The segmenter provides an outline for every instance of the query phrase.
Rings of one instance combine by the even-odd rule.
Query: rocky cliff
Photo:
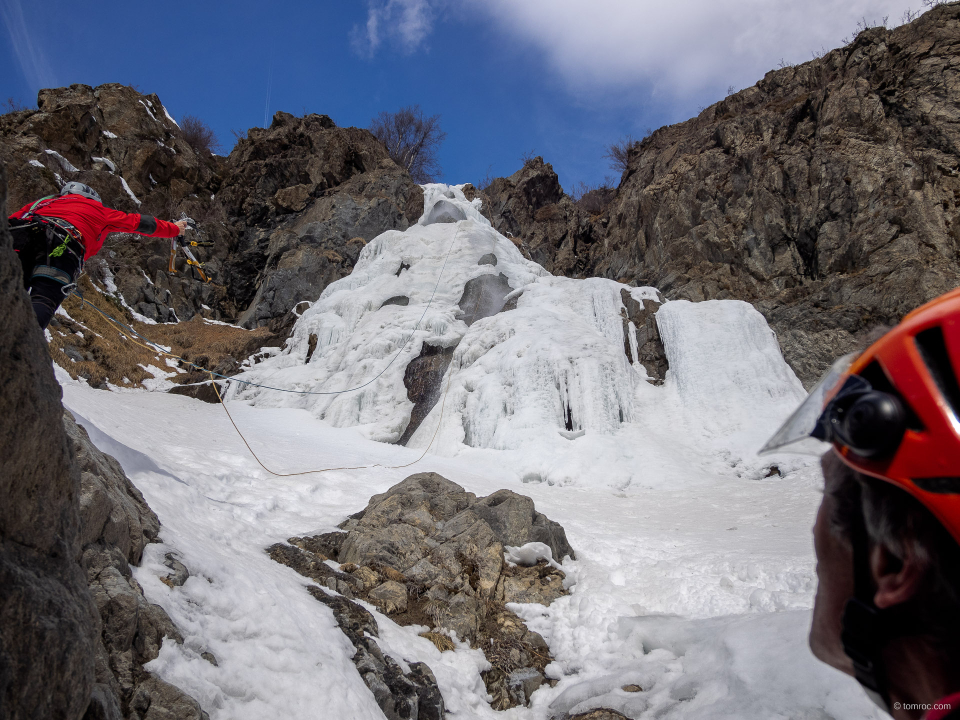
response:
[[[61,420],[60,387],[55,380],[43,338],[22,285],[21,271],[7,228],[5,209],[6,184],[4,168],[0,163],[0,313],[0,364],[4,369],[0,382],[0,433],[3,450],[0,459],[0,595],[0,718],[80,717],[88,703],[94,682],[94,658],[98,616],[80,566],[79,506],[80,474],[71,454]]]
[[[202,283],[180,260],[176,274],[168,273],[170,241],[117,234],[109,237],[98,258],[88,264],[88,274],[114,283],[127,304],[146,317],[160,322],[191,319],[194,315],[271,328],[281,333],[292,323],[291,309],[299,300],[316,298],[328,283],[349,273],[363,244],[387,229],[404,229],[422,213],[422,190],[389,157],[385,148],[366,130],[337,127],[327,116],[276,114],[270,129],[253,128],[225,159],[193,146],[156,95],[144,95],[129,87],[109,83],[95,88],[83,85],[40,91],[37,108],[0,116],[0,153],[11,170],[10,207],[17,208],[40,197],[55,193],[64,182],[77,179],[96,188],[108,206],[169,219],[184,213],[198,220],[213,249],[196,249],[214,282]]]
[[[403,230],[418,219],[423,209],[423,191],[390,159],[385,147],[366,130],[336,127],[327,116],[309,115],[301,119],[278,111],[269,130],[251,129],[225,162],[225,181],[219,197],[234,232],[225,280],[230,297],[244,325],[288,329],[295,318],[289,313],[299,301],[316,299],[329,283],[349,274],[364,244],[389,228]]]
[[[6,224],[6,187],[4,166],[0,163],[0,307],[5,321],[0,326],[0,362],[4,368],[0,398],[0,436],[4,450],[0,459],[0,637],[0,718],[37,718],[128,719],[173,717],[199,720],[206,716],[193,699],[143,670],[143,664],[156,657],[165,635],[178,640],[179,634],[162,609],[147,602],[131,574],[130,563],[139,564],[144,545],[155,540],[160,524],[115,460],[101,453],[62,408],[60,387],[54,377],[51,361],[22,284],[22,276]]]
[[[730,96],[683,123],[659,129],[631,150],[628,165],[612,202],[598,215],[588,216],[562,195],[551,167],[537,160],[485,189],[485,201],[496,228],[512,232],[533,258],[555,273],[581,277],[597,275],[660,288],[669,299],[743,299],[757,306],[777,333],[787,360],[808,387],[835,356],[853,349],[872,326],[897,322],[908,310],[960,284],[960,81],[956,65],[960,47],[960,3],[936,7],[915,21],[893,30],[873,28],[860,33],[852,43],[807,63],[770,72],[758,84]]]

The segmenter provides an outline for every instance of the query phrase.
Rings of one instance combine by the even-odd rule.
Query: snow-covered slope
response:
[[[327,531],[412,472],[435,471],[483,496],[505,486],[533,497],[539,510],[563,525],[579,559],[563,563],[572,592],[549,605],[511,606],[549,642],[555,687],[542,686],[528,707],[495,713],[486,702],[480,653],[463,645],[442,654],[413,627],[400,627],[374,609],[385,650],[400,662],[425,661],[435,673],[451,718],[541,720],[605,706],[641,718],[880,718],[854,681],[814,660],[805,642],[816,583],[810,529],[820,498],[820,477],[813,461],[755,458],[755,451],[804,394],[761,315],[743,302],[666,302],[656,316],[671,368],[662,386],[652,385],[623,335],[621,290],[639,300],[657,293],[601,279],[575,280],[550,276],[491,228],[456,187],[428,186],[422,222],[404,232],[388,232],[369,243],[351,276],[331,285],[300,317],[288,347],[245,372],[244,379],[285,389],[327,392],[365,386],[343,395],[300,395],[234,385],[227,405],[253,449],[277,473],[352,467],[293,477],[274,477],[254,460],[220,407],[161,393],[96,391],[61,376],[65,401],[102,449],[116,456],[162,520],[161,544],[150,546],[136,575],[150,601],[161,604],[185,634],[183,646],[168,641],[149,669],[195,696],[214,719],[384,718],[350,661],[353,651],[326,608],[304,591],[305,578],[269,559],[263,548],[289,537]],[[402,436],[412,409],[402,377],[424,344],[455,349],[441,384],[444,394],[405,447],[388,443]],[[194,573],[181,588],[169,588],[159,580],[167,552],[175,552]],[[469,323],[477,308],[509,300],[504,282],[516,293],[516,307]],[[494,295],[469,295],[465,312],[459,305],[471,280]],[[772,461],[784,475],[765,478]],[[626,684],[639,684],[644,692],[624,692]]]

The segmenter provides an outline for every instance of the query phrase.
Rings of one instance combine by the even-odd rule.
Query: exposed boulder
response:
[[[548,604],[565,593],[563,572],[542,554],[558,559],[574,555],[561,526],[537,512],[531,499],[504,489],[482,499],[434,472],[412,475],[383,494],[372,497],[367,507],[341,524],[342,532],[307,538],[291,538],[289,542],[267,548],[270,556],[344,596],[365,599],[401,625],[418,624],[431,628],[425,635],[441,650],[452,649],[451,635],[482,650],[492,666],[483,676],[497,710],[524,704],[545,679],[543,670],[550,661],[547,643],[504,606],[511,602]],[[514,557],[530,560],[525,565],[505,561],[505,548],[542,543],[540,555],[520,553]],[[326,562],[329,558],[341,564],[339,570],[332,569]],[[313,587],[311,591],[319,600],[323,591]]]
[[[668,366],[668,361],[656,321],[656,311],[662,303],[647,299],[635,300],[626,289],[621,289],[621,298],[623,305],[623,328],[626,355],[631,362],[638,361],[643,365],[650,379],[656,384],[663,384]],[[631,342],[631,334],[635,340],[635,348]]]
[[[404,384],[407,389],[407,397],[414,404],[408,424],[397,443],[403,446],[407,443],[439,400],[442,393],[442,381],[452,360],[455,346],[448,347],[434,346],[423,342],[420,355],[409,362],[404,374]]]
[[[578,714],[574,716],[555,718],[552,720],[629,720],[628,717],[616,711],[604,708],[598,709]]]
[[[29,718],[80,717],[88,705],[93,687],[98,616],[78,561],[80,550],[80,475],[62,425],[61,390],[54,377],[44,338],[22,285],[22,273],[7,227],[5,166],[0,163],[0,314],[0,364],[4,369],[0,381],[0,498],[0,681],[0,717],[16,720]]]
[[[409,672],[404,672],[397,661],[382,652],[375,639],[379,637],[379,627],[374,617],[360,605],[345,598],[332,595],[313,585],[307,589],[317,600],[331,608],[337,623],[356,649],[353,661],[358,671],[388,720],[442,720],[446,717],[444,702],[434,674],[426,664],[421,662],[409,663]]]

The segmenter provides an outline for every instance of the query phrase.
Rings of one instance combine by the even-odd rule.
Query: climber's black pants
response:
[[[40,224],[18,225],[16,220],[12,220],[10,229],[14,239],[14,248],[19,257],[23,271],[24,288],[28,291],[40,328],[45,329],[65,297],[65,291],[69,292],[68,286],[73,284],[79,276],[84,252],[82,245],[74,240],[70,241],[59,256],[54,257],[49,254],[62,243],[62,236]]]

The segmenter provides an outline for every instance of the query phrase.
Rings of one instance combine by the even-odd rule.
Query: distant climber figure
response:
[[[170,238],[183,234],[188,221],[169,222],[146,215],[125,213],[105,207],[98,193],[84,183],[68,182],[56,196],[49,196],[27,205],[9,217],[10,228],[14,239],[14,249],[18,254],[23,270],[24,286],[30,294],[33,307],[41,328],[45,328],[79,276],[84,262],[100,250],[107,235],[113,232],[128,232],[153,237]]]

